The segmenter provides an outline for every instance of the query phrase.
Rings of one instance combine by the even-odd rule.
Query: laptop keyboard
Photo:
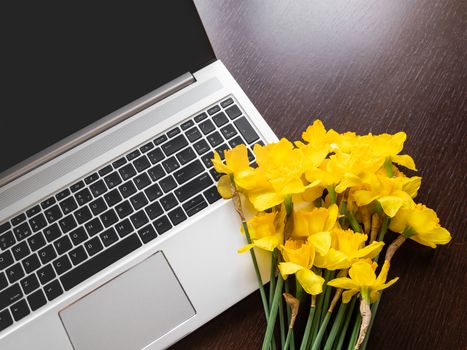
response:
[[[249,160],[254,163],[254,156],[251,150],[255,143],[262,143],[259,136],[232,97],[229,97],[124,155],[8,221],[0,225],[0,331],[10,326],[120,259],[163,234],[220,199],[215,185],[220,175],[212,167],[213,150],[217,150],[223,158],[223,151],[242,143],[249,144]]]

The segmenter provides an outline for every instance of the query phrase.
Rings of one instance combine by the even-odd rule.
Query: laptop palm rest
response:
[[[60,312],[60,317],[75,350],[98,349],[128,350],[135,349],[142,349],[194,315],[195,311],[162,252],[158,252],[142,262],[108,282]]]

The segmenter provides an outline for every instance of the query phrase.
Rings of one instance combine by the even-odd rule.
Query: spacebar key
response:
[[[84,281],[138,248],[142,245],[136,233],[122,240],[108,249],[88,260],[86,262],[62,276],[60,279],[65,290],[69,290],[80,283]]]

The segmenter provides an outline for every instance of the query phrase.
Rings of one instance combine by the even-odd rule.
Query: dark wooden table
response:
[[[385,292],[371,336],[368,349],[467,349],[466,218],[466,161],[467,79],[466,2],[461,0],[320,1],[290,0],[239,1],[197,0],[196,4],[217,55],[225,64],[277,135],[297,139],[306,126],[318,116],[329,127],[341,132],[351,130],[361,134],[404,131],[408,134],[405,150],[414,157],[423,183],[417,200],[436,210],[443,224],[454,238],[450,244],[434,250],[411,243],[404,245],[393,260],[390,276],[400,276],[399,282]],[[172,349],[260,349],[265,325],[259,293],[254,293],[177,344]]]

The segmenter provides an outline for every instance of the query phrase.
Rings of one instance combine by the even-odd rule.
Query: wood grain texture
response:
[[[423,181],[418,200],[437,210],[443,225],[452,232],[453,240],[449,245],[434,250],[408,242],[394,258],[390,276],[400,276],[399,282],[385,292],[369,344],[369,349],[467,349],[466,242],[466,176],[467,168],[466,147],[467,95],[466,2],[461,0],[325,1],[286,0],[277,1],[195,0],[196,4],[217,55],[225,64],[278,136],[296,139],[315,118],[320,117],[327,127],[341,132],[351,130],[360,133],[373,133],[405,131],[408,135],[405,149],[415,160]],[[172,349],[259,349],[265,327],[259,294],[255,293],[175,345]]]

